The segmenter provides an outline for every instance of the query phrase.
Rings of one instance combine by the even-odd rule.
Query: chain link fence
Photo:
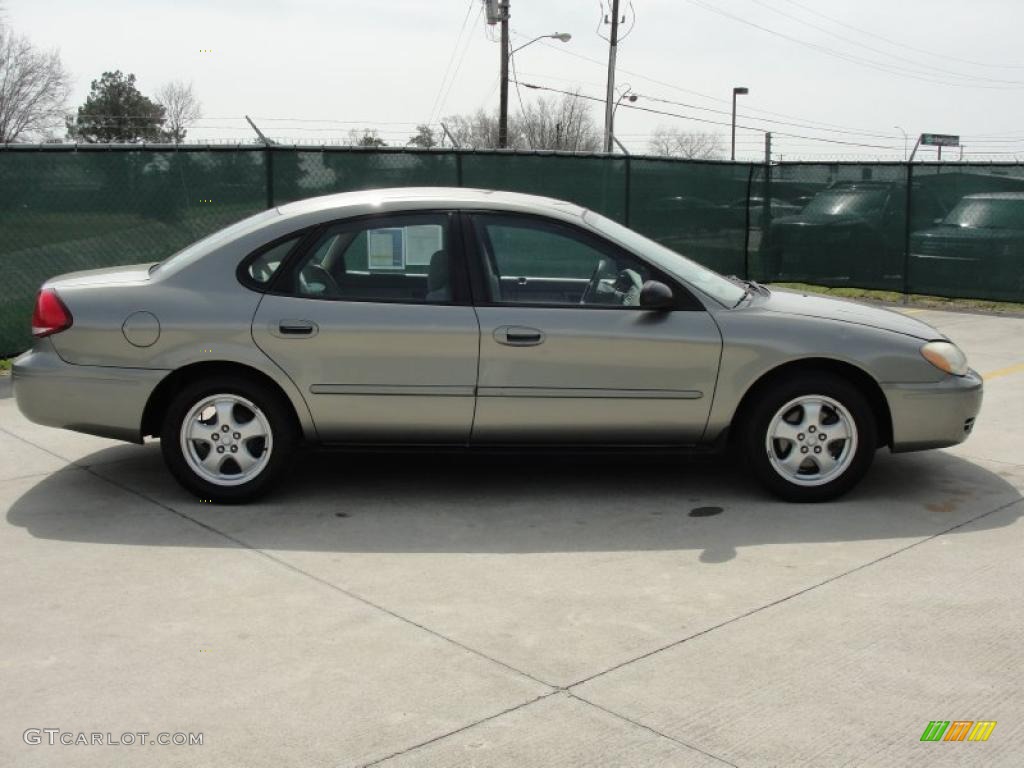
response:
[[[826,164],[794,163],[755,167],[749,200],[750,225],[747,248],[749,275],[762,282],[793,281],[829,286],[844,286],[956,298],[1024,302],[1024,165],[840,163]]]
[[[49,145],[0,147],[0,355],[12,355],[30,344],[29,323],[35,292],[45,279],[65,272],[163,259],[200,237],[265,208],[308,197],[336,192],[395,186],[461,186],[519,191],[569,200],[605,214],[722,273],[752,277],[763,282],[790,281],[967,298],[1024,301],[1024,165],[803,163],[757,164],[554,153],[241,146],[122,147]]]

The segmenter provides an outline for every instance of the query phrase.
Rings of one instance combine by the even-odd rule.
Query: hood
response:
[[[783,314],[820,318],[856,324],[907,335],[924,340],[946,339],[946,336],[928,324],[895,311],[846,300],[774,289],[760,306],[761,310]]]
[[[111,267],[68,273],[46,280],[45,287],[82,287],[96,285],[133,284],[147,282],[149,278],[149,273],[152,263],[144,264]]]
[[[845,226],[856,224],[870,223],[869,219],[861,215],[845,214],[816,214],[799,213],[773,218],[771,225],[785,227],[810,226],[814,227]]]
[[[911,239],[916,241],[920,240],[941,241],[951,244],[1002,241],[1024,239],[1024,230],[1010,229],[1000,229],[973,227],[949,227],[937,226],[911,233]]]

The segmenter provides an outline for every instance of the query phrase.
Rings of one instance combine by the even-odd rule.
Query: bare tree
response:
[[[46,52],[34,47],[27,37],[16,35],[4,25],[0,25],[0,143],[17,141],[25,137],[43,137],[63,123],[71,88],[71,76],[63,65],[58,50]]]
[[[498,148],[498,117],[496,113],[488,113],[481,109],[475,113],[467,115],[455,115],[444,118],[451,135],[458,146],[462,148],[477,149]],[[509,136],[509,147],[515,147],[517,143],[515,134],[510,125]]]
[[[165,113],[163,130],[167,138],[172,142],[176,144],[183,142],[189,127],[202,116],[202,107],[193,90],[192,82],[186,83],[182,81],[173,81],[164,85],[157,91],[156,98],[157,103],[164,107]]]
[[[588,102],[577,93],[566,94],[559,99],[542,97],[523,107],[522,117],[515,121],[516,132],[521,136],[524,144],[531,149],[559,150],[579,152],[597,151],[602,143]]]
[[[557,99],[541,98],[522,107],[521,114],[510,116],[508,128],[508,148],[513,149],[540,149],[584,152],[599,150],[601,140],[587,101],[576,92]],[[472,114],[448,116],[444,121],[458,146],[473,149],[498,148],[498,114],[480,110]]]
[[[656,155],[680,157],[691,159],[713,159],[722,156],[722,144],[717,134],[703,132],[690,132],[683,130],[659,126],[653,133],[648,145],[651,153]]]
[[[348,132],[346,141],[349,146],[354,146],[372,148],[384,147],[388,146],[385,140],[381,138],[377,130],[365,129],[361,132],[351,128]]]

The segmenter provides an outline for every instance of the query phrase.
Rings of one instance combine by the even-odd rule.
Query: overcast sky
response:
[[[643,152],[650,132],[661,124],[717,132],[727,150],[730,94],[734,85],[748,86],[751,94],[740,99],[740,123],[774,131],[775,158],[903,157],[902,126],[912,137],[923,131],[962,134],[967,153],[1024,152],[1024,55],[1020,45],[1024,3],[1012,0],[635,0],[622,3],[632,31],[620,44],[618,82],[641,95],[635,105],[722,123],[717,125],[627,109],[618,110],[616,131],[632,152]],[[192,80],[206,116],[188,135],[196,141],[252,138],[241,115],[252,115],[268,135],[306,144],[341,139],[351,127],[375,127],[389,143],[404,143],[416,124],[455,113],[496,108],[499,54],[495,29],[486,26],[477,0],[118,0],[4,0],[6,23],[44,47],[59,47],[76,83],[72,105],[83,103],[91,81],[106,70],[132,71],[147,96],[168,79]],[[587,95],[603,98],[607,47],[599,0],[510,0],[514,46],[551,32],[571,32],[571,42],[541,41],[515,55],[521,81],[557,88],[579,88]],[[763,154],[763,130],[739,130],[739,157],[750,158]],[[594,103],[595,121],[602,122],[602,105]],[[510,110],[519,109],[514,87]],[[523,89],[524,100],[538,92]]]

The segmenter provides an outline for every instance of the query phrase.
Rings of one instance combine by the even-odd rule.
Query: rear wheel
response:
[[[202,499],[222,503],[236,503],[250,500],[266,492],[286,467],[297,439],[296,429],[285,404],[277,393],[260,384],[235,377],[216,377],[186,387],[173,401],[167,411],[161,433],[161,447],[168,469],[182,485]]]
[[[744,417],[742,445],[748,463],[760,481],[775,494],[790,501],[809,502],[829,500],[840,496],[860,481],[869,468],[877,447],[877,425],[872,409],[859,389],[837,376],[825,373],[811,373],[773,383],[760,393]]]

